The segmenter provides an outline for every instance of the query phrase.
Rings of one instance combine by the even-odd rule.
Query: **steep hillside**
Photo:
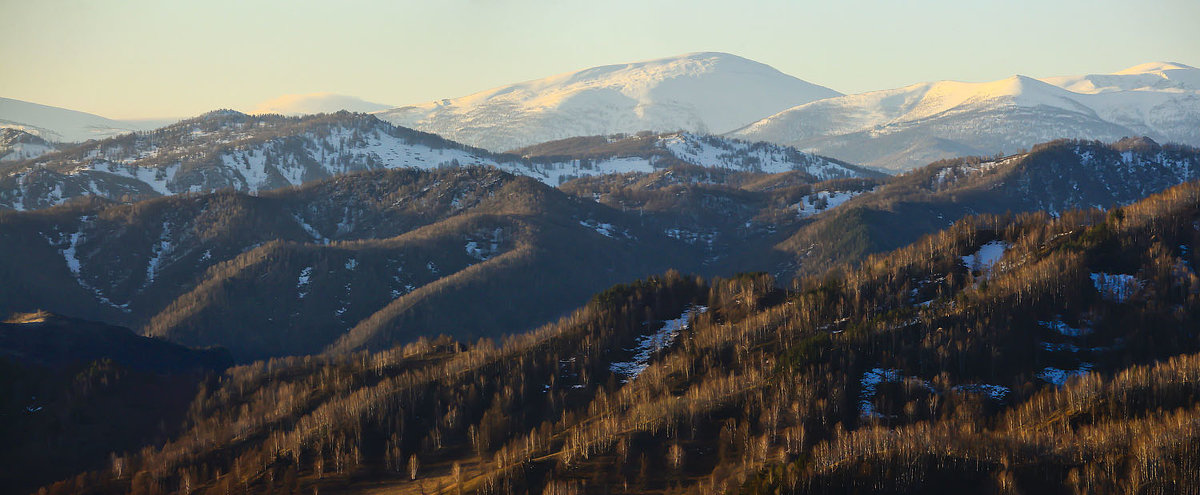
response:
[[[1051,78],[1042,81],[1022,76],[984,83],[941,81],[827,99],[791,108],[731,133],[739,138],[785,144],[861,164],[896,170],[908,170],[936,160],[967,155],[1011,154],[1041,142],[1065,138],[1113,141],[1130,136],[1147,136],[1159,140],[1200,146],[1200,70],[1181,65],[1147,64],[1113,74]]]
[[[232,369],[218,386],[197,394],[187,432],[162,446],[114,458],[123,469],[88,472],[46,488],[51,495],[86,487],[93,493],[196,491],[454,493],[864,493],[1078,493],[1177,493],[1197,486],[1200,405],[1200,279],[1197,275],[1200,211],[1200,186],[1193,181],[1118,210],[973,217],[896,251],[800,280],[793,290],[782,290],[766,275],[750,274],[709,282],[673,273],[607,289],[566,319],[501,343],[431,340],[372,354],[280,360]]]
[[[939,230],[965,216],[984,213],[1047,211],[1055,214],[1069,209],[1093,207],[1106,208],[1130,203],[1167,188],[1200,177],[1200,150],[1188,146],[1160,145],[1146,138],[1123,140],[1109,145],[1092,141],[1057,141],[1036,146],[1027,153],[992,159],[980,158],[941,161],[899,176],[872,192],[849,199],[832,212],[814,217],[813,222],[798,229],[793,236],[777,247],[799,256],[798,264],[806,271],[819,270],[831,260],[853,260],[870,253],[884,252],[913,242],[921,236]]]
[[[711,276],[750,270],[765,271],[779,277],[786,277],[795,272],[795,256],[776,248],[776,243],[786,239],[812,221],[807,217],[839,207],[844,199],[873,190],[883,183],[883,179],[839,179],[817,182],[808,174],[798,171],[770,175],[686,166],[676,166],[657,172],[589,177],[568,182],[560,188],[567,193],[625,211],[637,213],[640,223],[700,250],[706,258],[699,273]]]
[[[502,151],[563,138],[649,131],[688,131],[704,133],[726,133],[789,107],[841,94],[806,82],[759,63],[725,53],[694,53],[673,57],[633,63],[597,67],[492,89],[460,98],[446,99],[379,112],[380,118],[402,126],[435,133],[460,142],[496,151]]]

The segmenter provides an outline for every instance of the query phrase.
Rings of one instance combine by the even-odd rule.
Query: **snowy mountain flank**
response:
[[[92,114],[12,99],[0,97],[0,128],[9,128],[21,130],[51,142],[80,142],[92,139],[101,139],[146,129],[139,123],[114,120]]]
[[[13,162],[31,159],[55,150],[55,146],[37,136],[19,129],[11,128],[0,128],[0,162]]]
[[[529,176],[554,187],[577,177],[633,172],[649,172],[680,164],[738,171],[772,173],[800,170],[817,180],[874,176],[878,173],[787,147],[686,133],[611,139],[618,147],[633,139],[643,147],[583,156],[534,157],[492,153],[429,134],[391,125],[370,115],[343,112],[298,118],[275,115],[248,115],[224,109],[147,133],[131,134],[94,142],[12,164],[0,172],[0,209],[26,210],[50,207],[80,196],[96,196],[126,202],[190,192],[210,192],[226,188],[253,193],[301,184],[341,174],[372,170],[405,168],[430,169],[476,165],[496,167],[513,174]]]
[[[920,83],[901,88],[831,98],[796,106],[730,133],[737,138],[786,144],[860,164],[905,171],[939,159],[969,155],[989,155],[1014,152],[1037,143],[1064,138],[1093,139],[1111,141],[1130,136],[1148,136],[1158,141],[1200,145],[1200,69],[1176,63],[1148,63],[1110,74],[1045,78],[1041,80],[1020,76],[984,83],[945,81]]]
[[[466,144],[497,151],[509,150],[542,142],[571,137],[652,131],[691,131],[711,134],[728,132],[790,107],[841,94],[796,78],[763,64],[729,54],[706,52],[640,62],[597,67],[492,89],[460,98],[446,99],[379,112],[377,116],[394,124],[434,133]]]

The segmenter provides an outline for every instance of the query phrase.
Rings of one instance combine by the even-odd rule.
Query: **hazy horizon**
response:
[[[120,3],[43,2],[0,5],[0,11],[13,27],[0,34],[0,54],[8,67],[0,76],[0,96],[97,114],[118,120],[185,117],[222,107],[246,110],[286,95],[328,92],[396,106],[466,95],[498,86],[596,66],[654,59],[701,51],[725,52],[767,64],[789,75],[845,93],[893,88],[930,80],[990,81],[1018,74],[1039,77],[1110,72],[1146,62],[1200,63],[1200,44],[1189,26],[1200,16],[1200,3],[1163,0],[1137,6],[1137,29],[1131,29],[1128,3],[1067,1],[1046,5],[1029,1],[989,4],[928,1],[899,4],[876,2],[823,3],[768,1],[735,6],[712,0],[684,4],[617,2],[604,3],[460,0],[433,3],[376,1],[296,5],[286,2],[152,2],[140,0]]]

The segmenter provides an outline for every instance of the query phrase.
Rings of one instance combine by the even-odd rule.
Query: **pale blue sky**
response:
[[[1018,73],[1037,77],[1114,71],[1143,62],[1168,60],[1200,67],[1200,1],[1186,0],[835,1],[472,0],[384,1],[348,0],[333,2],[222,0],[191,1],[153,0],[100,1],[0,0],[0,96],[81,110],[115,118],[187,116],[222,107],[244,109],[283,94],[329,91],[395,105],[459,96],[496,86],[598,65],[635,61],[698,51],[724,51],[759,61],[802,79],[848,93],[888,88],[937,79],[988,81]]]

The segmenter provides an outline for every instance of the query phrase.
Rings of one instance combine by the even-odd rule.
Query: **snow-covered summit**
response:
[[[668,131],[727,132],[786,108],[824,98],[839,96],[838,92],[797,79],[761,63],[725,53],[704,52],[646,61],[596,67],[491,89],[460,98],[441,100],[379,112],[378,117],[396,124],[436,133],[457,141],[494,150],[505,150],[566,137],[632,133],[645,130]]]

